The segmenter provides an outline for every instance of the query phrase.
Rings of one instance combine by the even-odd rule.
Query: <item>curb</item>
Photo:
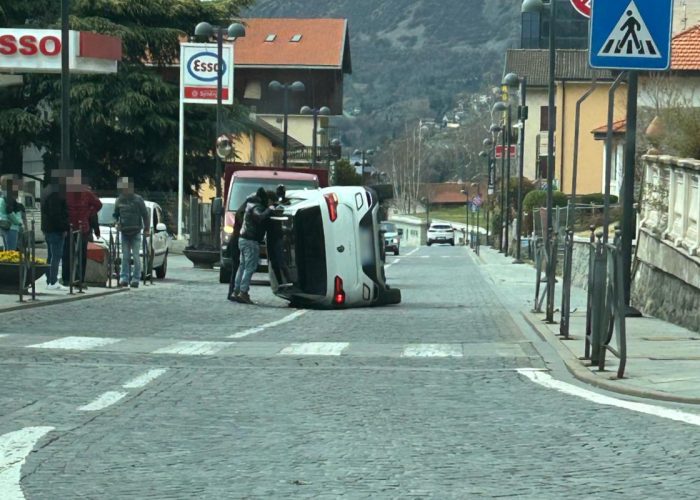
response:
[[[80,295],[68,296],[63,298],[55,299],[48,301],[38,301],[22,303],[12,306],[4,307],[0,307],[0,314],[10,312],[41,307],[49,306],[57,304],[61,304],[74,301],[85,300],[98,297],[103,297],[119,293],[127,292],[130,289],[125,288],[121,289],[108,289],[104,291],[97,292],[86,295]]]
[[[540,337],[555,349],[564,363],[568,371],[577,379],[590,385],[613,392],[634,397],[680,403],[700,405],[700,398],[679,396],[649,389],[642,389],[624,386],[612,380],[602,378],[593,374],[568,348],[563,345],[561,341],[551,336],[551,332],[547,331],[539,327],[526,312],[520,312],[526,322],[535,332]]]

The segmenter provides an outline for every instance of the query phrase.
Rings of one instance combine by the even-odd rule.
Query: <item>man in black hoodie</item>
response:
[[[239,242],[240,254],[240,263],[234,283],[233,298],[242,303],[252,304],[249,293],[251,279],[258,266],[259,260],[260,242],[265,238],[266,222],[272,212],[265,189],[260,187],[255,194],[247,198]]]
[[[41,227],[44,234],[48,250],[48,262],[50,266],[47,275],[47,290],[63,291],[68,289],[58,283],[58,267],[62,259],[64,243],[70,229],[69,214],[66,199],[66,177],[65,172],[56,169],[52,173],[51,184],[46,188],[41,201]],[[68,264],[64,262],[64,266]]]

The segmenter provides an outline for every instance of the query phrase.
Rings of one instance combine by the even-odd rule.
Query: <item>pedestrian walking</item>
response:
[[[258,266],[259,260],[260,242],[264,239],[267,221],[272,211],[268,205],[269,201],[267,193],[261,186],[256,193],[247,198],[239,242],[240,252],[240,263],[234,283],[234,299],[242,303],[253,304],[249,294],[250,284],[252,277]]]
[[[84,282],[87,262],[87,249],[91,231],[90,220],[103,207],[99,199],[83,181],[81,170],[74,170],[66,177],[66,199],[71,229],[69,237],[64,239],[62,266],[62,281],[64,286],[68,286],[77,278],[82,283]],[[70,253],[71,239],[76,253],[78,253],[78,262],[74,263],[75,268],[80,267],[80,275],[71,277],[72,264],[75,256]],[[72,233],[77,230],[80,234],[80,238]]]
[[[26,225],[25,208],[18,200],[19,192],[21,185],[21,179],[16,176],[7,176],[2,179],[2,195],[0,195],[0,235],[4,241],[5,250],[12,251],[17,250],[19,234]]]
[[[47,274],[47,290],[66,291],[65,287],[58,283],[58,269],[63,256],[64,243],[70,230],[70,224],[68,208],[66,197],[66,179],[64,171],[56,170],[52,172],[51,182],[42,196],[41,203],[41,228],[45,236],[48,250],[48,256],[49,270]]]
[[[227,252],[232,257],[232,268],[227,296],[228,300],[237,302],[234,291],[235,287],[235,281],[240,263],[240,249],[239,247],[240,233],[245,213],[247,202],[244,202],[235,213],[234,225],[231,239],[228,244]]]
[[[121,234],[121,246],[122,250],[119,286],[125,287],[138,288],[141,275],[141,264],[140,253],[142,241],[142,235],[147,238],[150,234],[149,214],[143,198],[135,193],[133,181],[126,177],[118,179],[117,187],[120,193],[115,203],[114,214],[118,230]]]

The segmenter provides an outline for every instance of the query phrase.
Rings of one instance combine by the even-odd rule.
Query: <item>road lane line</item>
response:
[[[125,383],[122,387],[125,389],[133,389],[145,387],[148,384],[165,373],[168,369],[162,368],[158,369],[153,369],[146,372],[136,377]]]
[[[246,337],[264,331],[264,330],[282,325],[292,321],[307,313],[309,310],[298,310],[286,316],[279,320],[265,324],[239,332],[232,334],[227,338],[233,338],[238,339]]]
[[[197,341],[181,341],[153,351],[153,354],[164,354],[187,355],[213,355],[225,348],[236,344],[232,342],[219,342]]]
[[[53,349],[78,350],[88,350],[120,342],[123,339],[100,337],[85,337],[69,336],[38,344],[29,345],[30,348]]]
[[[389,264],[387,264],[384,266],[386,270],[387,269],[396,264],[400,262],[402,260],[400,259],[395,259],[394,261]]]
[[[440,358],[451,357],[463,357],[463,349],[461,344],[415,344],[405,346],[401,357],[436,357]]]
[[[80,411],[98,411],[108,407],[116,403],[125,397],[129,393],[117,391],[107,391],[99,396],[95,400],[88,404],[77,408]]]
[[[45,427],[28,427],[0,436],[0,493],[4,500],[24,500],[25,497],[20,486],[21,474],[21,469],[26,460],[26,456],[33,450],[37,442],[55,428],[43,426]]]
[[[342,353],[350,344],[345,342],[309,342],[305,343],[298,343],[292,344],[286,347],[279,352],[279,355],[294,355],[317,356],[340,356]]]
[[[654,416],[700,426],[700,415],[648,404],[629,401],[615,398],[601,394],[570,384],[557,380],[547,373],[537,371],[518,369],[518,373],[524,376],[530,380],[546,388],[584,399],[598,404],[616,407]]]

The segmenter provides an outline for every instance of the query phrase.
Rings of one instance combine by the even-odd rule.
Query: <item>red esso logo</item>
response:
[[[32,56],[41,55],[51,57],[59,55],[61,51],[61,40],[56,36],[50,35],[39,38],[33,35],[24,35],[18,38],[9,34],[0,36],[0,55],[10,56],[17,54],[28,56]]]

